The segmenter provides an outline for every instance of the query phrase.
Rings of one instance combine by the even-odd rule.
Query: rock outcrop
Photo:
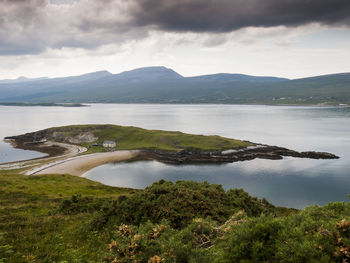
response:
[[[223,151],[207,152],[192,150],[184,150],[177,152],[154,150],[146,150],[141,153],[141,156],[147,159],[154,159],[164,163],[177,164],[204,163],[225,163],[249,160],[252,160],[257,158],[264,159],[278,160],[288,156],[291,157],[317,159],[338,159],[339,157],[333,154],[325,152],[316,152],[312,151],[304,152],[299,152],[276,146],[258,145],[258,147],[251,147],[235,150]]]

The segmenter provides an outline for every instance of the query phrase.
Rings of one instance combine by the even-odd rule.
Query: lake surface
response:
[[[160,129],[210,135],[215,134],[223,136],[284,147],[300,151],[324,151],[333,153],[341,157],[339,160],[316,160],[289,158],[281,160],[257,160],[220,165],[189,165],[179,166],[167,165],[157,162],[145,162],[110,164],[98,167],[86,173],[85,177],[110,185],[139,188],[143,188],[160,179],[171,180],[194,180],[222,184],[225,189],[234,188],[243,188],[254,196],[265,197],[274,204],[299,208],[315,204],[324,204],[330,201],[346,201],[350,190],[350,108],[335,107],[254,106],[234,105],[149,105],[117,104],[97,104],[90,107],[74,108],[52,107],[12,107],[0,106],[0,137],[20,134],[56,126],[75,124],[113,124],[142,127],[149,129]],[[38,157],[40,153],[14,149],[8,144],[0,142],[0,163]]]

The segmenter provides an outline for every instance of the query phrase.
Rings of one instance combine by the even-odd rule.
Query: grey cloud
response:
[[[94,49],[102,45],[140,39],[147,37],[149,33],[154,30],[173,32],[215,33],[214,36],[224,32],[230,32],[250,26],[258,27],[295,26],[306,24],[313,22],[330,25],[350,26],[350,0],[345,0],[0,0],[0,55],[37,54],[49,48],[75,47],[87,49]],[[223,37],[218,40],[208,39],[206,45],[217,45],[226,39]]]
[[[128,12],[122,12],[128,8],[127,1],[105,0],[101,1],[51,0],[0,0],[0,55],[38,54],[44,51],[48,48],[61,48],[68,47],[90,49],[94,49],[104,44],[117,43],[121,43],[129,40],[143,38],[147,36],[148,31],[141,27],[136,27],[130,24]]]
[[[46,48],[47,44],[45,32],[38,32],[38,29],[42,29],[45,26],[47,18],[44,12],[41,11],[45,9],[46,4],[46,0],[0,0],[0,55],[34,54],[42,52]]]
[[[246,27],[251,27],[296,26],[314,22],[329,25],[350,25],[350,0],[175,0],[139,0],[137,9],[133,11],[134,18],[138,25],[142,25],[146,24],[153,25],[162,30],[198,32],[229,32]]]

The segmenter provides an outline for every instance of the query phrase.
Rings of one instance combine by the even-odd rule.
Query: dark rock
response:
[[[165,163],[176,164],[206,163],[225,163],[249,160],[252,160],[258,158],[263,159],[278,160],[283,159],[284,156],[299,158],[322,159],[338,159],[339,157],[333,154],[324,152],[299,152],[276,146],[263,146],[263,147],[240,149],[228,154],[223,154],[220,152],[207,152],[182,150],[178,152],[155,150],[145,150],[142,152],[142,156],[147,159],[154,159]]]

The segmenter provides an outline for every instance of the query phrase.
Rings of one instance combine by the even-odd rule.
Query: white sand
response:
[[[137,156],[140,151],[136,150],[130,150],[128,151],[117,151],[113,152],[97,153],[79,156],[47,164],[26,172],[26,175],[43,174],[68,174],[77,176],[81,176],[83,174],[87,171],[95,167],[99,166],[103,164],[115,162],[128,160],[133,158]]]

